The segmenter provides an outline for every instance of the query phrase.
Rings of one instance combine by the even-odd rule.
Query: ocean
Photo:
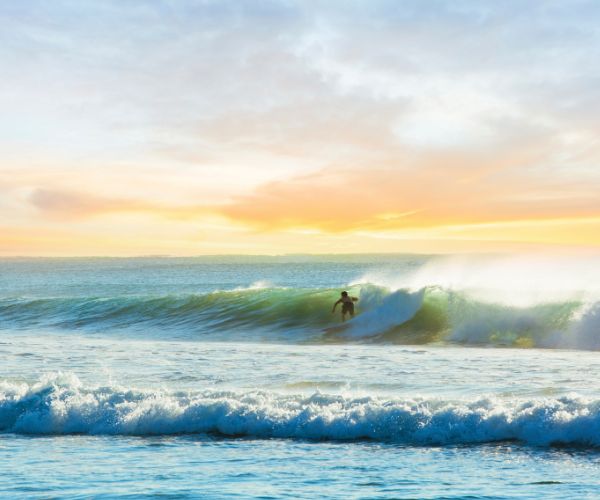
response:
[[[0,496],[6,498],[470,498],[600,498],[600,333],[599,268],[590,257],[367,255],[311,256],[295,255],[276,257],[4,258],[0,262]],[[355,318],[342,324],[339,310],[330,312],[342,289],[358,299]]]

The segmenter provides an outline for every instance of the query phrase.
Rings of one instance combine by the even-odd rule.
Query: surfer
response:
[[[351,318],[354,316],[354,302],[358,302],[356,301],[360,300],[356,297],[350,297],[347,291],[341,291],[341,298],[333,304],[332,314],[335,313],[335,310],[338,304],[342,304],[341,314],[342,316],[342,321],[346,321],[346,314],[349,314]]]

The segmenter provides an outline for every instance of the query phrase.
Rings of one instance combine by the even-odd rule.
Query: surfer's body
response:
[[[351,318],[354,316],[354,302],[360,300],[356,297],[350,297],[346,291],[343,291],[339,300],[335,302],[333,306],[332,313],[334,313],[336,308],[338,304],[342,304],[341,314],[342,316],[342,321],[346,321],[346,314],[349,314]]]

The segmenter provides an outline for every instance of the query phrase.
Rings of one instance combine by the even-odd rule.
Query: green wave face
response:
[[[564,347],[573,347],[577,333],[573,333],[577,324],[575,320],[584,305],[578,301],[543,304],[527,307],[513,307],[479,301],[461,293],[432,288],[427,291],[423,305],[411,319],[385,334],[385,339],[394,342],[405,343],[409,340],[417,344],[446,341],[472,345],[486,345],[520,347],[552,347],[555,342]]]
[[[433,287],[419,291],[393,290],[370,284],[349,287],[349,293],[359,297],[356,319],[346,324],[353,332],[351,337],[327,334],[326,330],[340,324],[339,309],[331,315],[332,304],[339,298],[339,289],[299,289],[277,288],[246,289],[199,294],[155,296],[91,297],[28,299],[5,299],[0,302],[0,329],[21,329],[44,328],[51,330],[79,330],[108,333],[115,331],[168,338],[197,338],[215,336],[220,339],[274,340],[287,342],[324,341],[358,341],[421,344],[436,342],[449,342],[465,344],[525,347],[562,347],[597,348],[595,341],[600,330],[600,307],[575,301],[544,304],[521,308],[481,301],[464,293]]]
[[[114,329],[127,329],[142,330],[151,328],[165,331],[182,330],[189,334],[262,329],[283,331],[317,329],[334,323],[334,318],[331,313],[332,305],[339,296],[339,290],[325,289],[298,289],[266,288],[214,292],[200,295],[189,295],[101,297],[53,298],[31,300],[23,299],[0,300],[0,328],[26,328],[40,327],[64,329],[85,329],[99,331]]]

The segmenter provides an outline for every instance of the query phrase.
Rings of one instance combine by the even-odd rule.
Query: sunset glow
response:
[[[267,254],[298,253],[419,252],[429,253],[600,248],[600,40],[598,3],[479,2],[475,3],[373,2],[54,2],[5,2],[0,8],[0,131],[0,256]]]

